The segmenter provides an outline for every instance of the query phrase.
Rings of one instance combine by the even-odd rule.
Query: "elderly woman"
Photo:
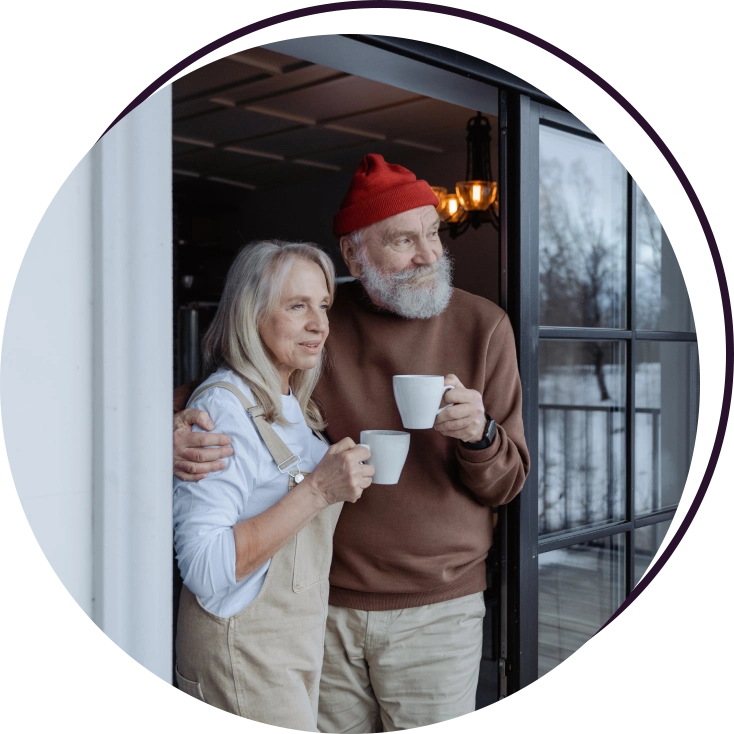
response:
[[[199,482],[174,481],[174,540],[184,586],[180,603],[176,647],[178,688],[219,708],[260,722],[315,732],[334,526],[344,501],[355,502],[370,483],[374,468],[363,463],[370,451],[347,438],[329,448],[317,432],[325,425],[311,396],[319,374],[328,327],[327,313],[334,295],[334,270],[330,259],[314,245],[261,241],[242,250],[228,274],[220,306],[203,342],[205,366],[212,374],[193,395],[189,405],[208,412],[219,430],[231,437],[234,453],[223,470],[211,473]]]

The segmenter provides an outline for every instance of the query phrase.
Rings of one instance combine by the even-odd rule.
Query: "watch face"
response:
[[[485,435],[487,440],[491,443],[495,436],[497,431],[496,422],[490,418],[488,423],[487,430]]]

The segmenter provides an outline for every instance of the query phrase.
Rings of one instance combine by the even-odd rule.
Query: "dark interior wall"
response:
[[[351,180],[352,172],[341,172],[325,176],[316,182],[280,188],[275,191],[254,192],[246,196],[246,224],[242,230],[247,240],[273,237],[313,241],[329,249],[336,264],[338,275],[347,275],[338,247],[338,243],[332,232],[332,216],[338,209]],[[490,225],[486,224],[478,230],[471,229],[452,242],[446,233],[442,238],[455,262],[455,286],[498,302],[498,234]],[[443,185],[450,190],[453,183],[465,177],[465,155],[432,155],[403,161],[389,161],[407,165],[416,175],[434,185]],[[274,214],[273,208],[276,201],[290,201],[287,211]]]
[[[246,241],[271,238],[298,241],[309,241],[328,248],[336,266],[338,275],[349,275],[341,259],[337,240],[332,233],[332,220],[350,183],[352,172],[330,172],[313,181],[280,187],[274,190],[257,191],[247,194],[243,201],[243,211],[242,230]]]
[[[337,211],[351,179],[352,171],[327,172],[312,181],[253,192],[209,181],[177,181],[174,191],[179,227],[177,238],[185,243],[177,248],[179,257],[178,280],[185,274],[197,274],[197,282],[186,300],[211,300],[226,273],[228,264],[242,245],[253,240],[268,239],[311,241],[327,248],[333,257],[339,275],[347,275],[332,229],[333,214]],[[443,240],[455,263],[454,286],[498,302],[498,234],[488,223],[477,230],[470,229],[454,241],[444,234]],[[419,177],[450,189],[455,181],[464,179],[464,155],[434,155],[397,162],[407,166]],[[198,287],[207,279],[210,285],[202,291]]]

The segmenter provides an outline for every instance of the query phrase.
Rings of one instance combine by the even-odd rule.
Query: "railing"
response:
[[[539,534],[544,535],[624,518],[625,480],[625,445],[624,408],[620,406],[590,406],[546,403],[539,405],[538,461],[539,465]],[[636,415],[651,415],[651,420],[643,425],[636,423],[637,466],[643,466],[645,451],[649,453],[651,462],[650,481],[652,510],[660,507],[660,408],[636,408]]]

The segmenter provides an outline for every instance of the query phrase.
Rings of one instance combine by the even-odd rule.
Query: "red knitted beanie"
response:
[[[417,180],[415,174],[400,165],[387,163],[380,154],[367,154],[361,161],[339,210],[334,217],[334,234],[338,237],[400,213],[426,205],[438,207],[439,201],[425,180]]]

